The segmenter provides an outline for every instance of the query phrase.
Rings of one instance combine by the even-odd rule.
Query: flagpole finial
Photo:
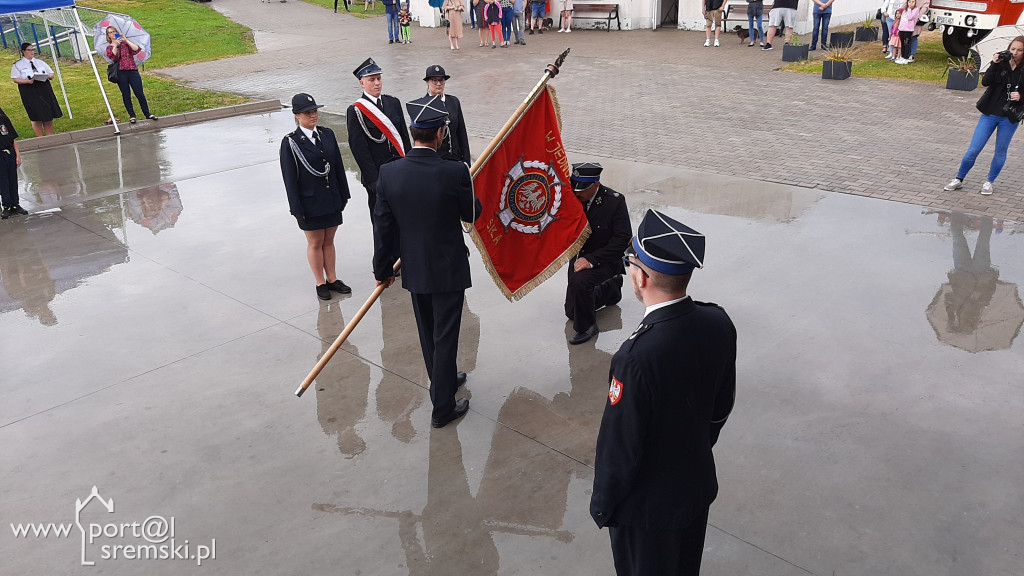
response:
[[[550,64],[545,68],[548,73],[550,78],[554,78],[559,72],[560,67],[571,50],[571,48],[567,48],[565,51],[560,54],[554,63]]]

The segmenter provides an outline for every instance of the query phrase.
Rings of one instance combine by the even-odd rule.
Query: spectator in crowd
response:
[[[446,33],[449,39],[450,45],[450,49],[455,50],[460,49],[459,44],[459,40],[463,35],[463,14],[465,7],[463,0],[445,0],[441,10],[445,17],[449,23]]]
[[[529,34],[533,35],[535,30],[537,30],[539,34],[543,34],[543,20],[545,16],[546,6],[546,0],[531,0],[531,14],[532,12],[531,26]]]
[[[500,4],[495,0],[485,0],[484,17],[490,31],[490,37],[493,50],[498,46],[496,42],[501,36],[501,22],[502,10]]]
[[[703,11],[706,21],[706,40],[703,47],[711,47],[711,40],[712,28],[714,28],[714,47],[720,47],[719,35],[721,30],[722,7],[725,0],[704,0]]]
[[[884,0],[880,9],[881,14],[882,40],[882,48],[881,52],[884,54],[890,53],[889,43],[891,30],[893,32],[893,23],[896,10],[903,7],[904,0]]]
[[[527,0],[513,0],[513,21],[512,26],[516,44],[525,45],[524,31],[525,27],[525,19],[524,6]]]
[[[398,8],[399,0],[381,0],[385,8],[386,21],[388,30],[389,44],[397,42],[401,43],[398,19]]]
[[[22,102],[36,136],[50,135],[54,134],[53,119],[62,117],[63,115],[50,81],[54,76],[53,70],[44,62],[35,57],[35,49],[33,45],[26,42],[21,45],[22,58],[12,65],[11,78],[18,86]]]
[[[513,0],[497,0],[502,11],[501,18],[502,47],[508,47],[512,38],[513,4]]]
[[[992,134],[996,132],[995,150],[988,175],[979,192],[983,195],[993,194],[993,182],[998,176],[1006,160],[1008,148],[1024,111],[1020,88],[1024,74],[1024,36],[1018,36],[1009,43],[1010,58],[1006,59],[999,53],[995,54],[991,64],[982,78],[982,85],[988,87],[975,106],[982,113],[967,151],[963,157],[957,175],[943,189],[947,191],[953,191],[961,188],[965,178]]]
[[[924,27],[928,20],[928,15],[930,8],[930,0],[919,0],[917,4],[921,10],[915,23],[911,44],[910,56],[908,60],[912,64],[914,62],[918,46],[919,37]]]
[[[364,3],[364,12],[366,12],[368,8],[371,12],[375,10],[375,8],[376,0],[366,0]]]
[[[411,33],[410,29],[412,18],[409,9],[408,1],[402,5],[398,13],[398,18],[400,26],[400,41],[405,44],[411,43]]]
[[[796,13],[799,0],[776,0],[769,14],[769,30],[767,36],[767,41],[761,49],[767,51],[773,49],[772,43],[780,27],[784,27],[785,43],[788,44],[791,38],[796,20]]]
[[[157,120],[156,116],[151,113],[144,93],[142,79],[137,67],[134,56],[140,51],[140,47],[126,38],[122,37],[114,26],[109,26],[106,31],[108,46],[106,50],[106,58],[118,63],[118,84],[126,110],[129,115],[129,122],[135,124],[136,120],[131,94],[133,91],[138,100],[144,116],[152,120]]]
[[[571,32],[571,25],[573,10],[574,9],[572,0],[558,0],[561,5],[561,19],[559,32],[564,32],[568,33]]]
[[[749,35],[749,42],[748,47],[753,47],[756,41],[760,40],[760,45],[764,47],[765,38],[762,26],[763,20],[763,0],[748,0],[747,11]],[[755,28],[755,17],[756,19],[756,31]]]
[[[830,21],[832,13],[832,4],[834,0],[813,0],[813,27],[811,39],[810,50],[816,50],[819,37],[822,49],[828,49],[828,44],[827,40]]]
[[[917,0],[907,0],[907,5],[903,12],[898,25],[898,31],[900,39],[901,48],[900,57],[893,60],[897,64],[906,64],[910,63],[911,47],[915,25],[920,14],[920,9],[917,5]]]
[[[473,10],[476,15],[477,25],[479,40],[479,47],[485,47],[487,40],[487,32],[489,29],[485,20],[484,11],[487,5],[485,0],[472,0],[473,6]]]
[[[890,27],[890,35],[888,49],[888,53],[885,57],[886,59],[895,61],[899,56],[902,47],[898,31],[900,22],[901,21],[904,9],[903,8],[899,8],[894,11],[893,16],[892,23]]]

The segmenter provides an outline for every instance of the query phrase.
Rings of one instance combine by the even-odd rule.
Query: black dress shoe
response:
[[[439,419],[431,418],[431,426],[434,428],[441,428],[451,422],[460,418],[465,415],[469,408],[469,400],[464,398],[456,401],[455,407],[452,413],[446,417]]]
[[[22,215],[29,215],[28,211],[19,205],[14,205],[14,206],[10,208],[11,212],[15,214]]]
[[[330,300],[331,296],[330,291],[327,284],[316,285],[316,290],[317,296],[322,300]]]
[[[598,334],[599,330],[596,323],[582,332],[578,332],[569,340],[569,344],[576,345],[584,343],[588,341]]]
[[[457,388],[462,386],[466,383],[467,379],[467,374],[464,372],[457,372],[456,380]]]
[[[338,292],[344,294],[350,294],[352,291],[350,287],[343,283],[340,279],[336,279],[335,281],[326,283],[327,288],[332,291]]]

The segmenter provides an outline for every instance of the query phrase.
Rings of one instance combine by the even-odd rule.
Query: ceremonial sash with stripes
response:
[[[376,105],[363,98],[361,98],[353,103],[355,107],[373,122],[373,123],[391,143],[400,156],[405,157],[403,142],[397,129],[392,122]]]

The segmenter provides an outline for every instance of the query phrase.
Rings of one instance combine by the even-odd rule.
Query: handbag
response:
[[[118,77],[119,65],[117,62],[113,62],[107,65],[107,77],[109,82],[117,84],[118,82]]]
[[[879,20],[881,20],[883,16],[881,9],[879,8],[877,11],[874,19]]]

